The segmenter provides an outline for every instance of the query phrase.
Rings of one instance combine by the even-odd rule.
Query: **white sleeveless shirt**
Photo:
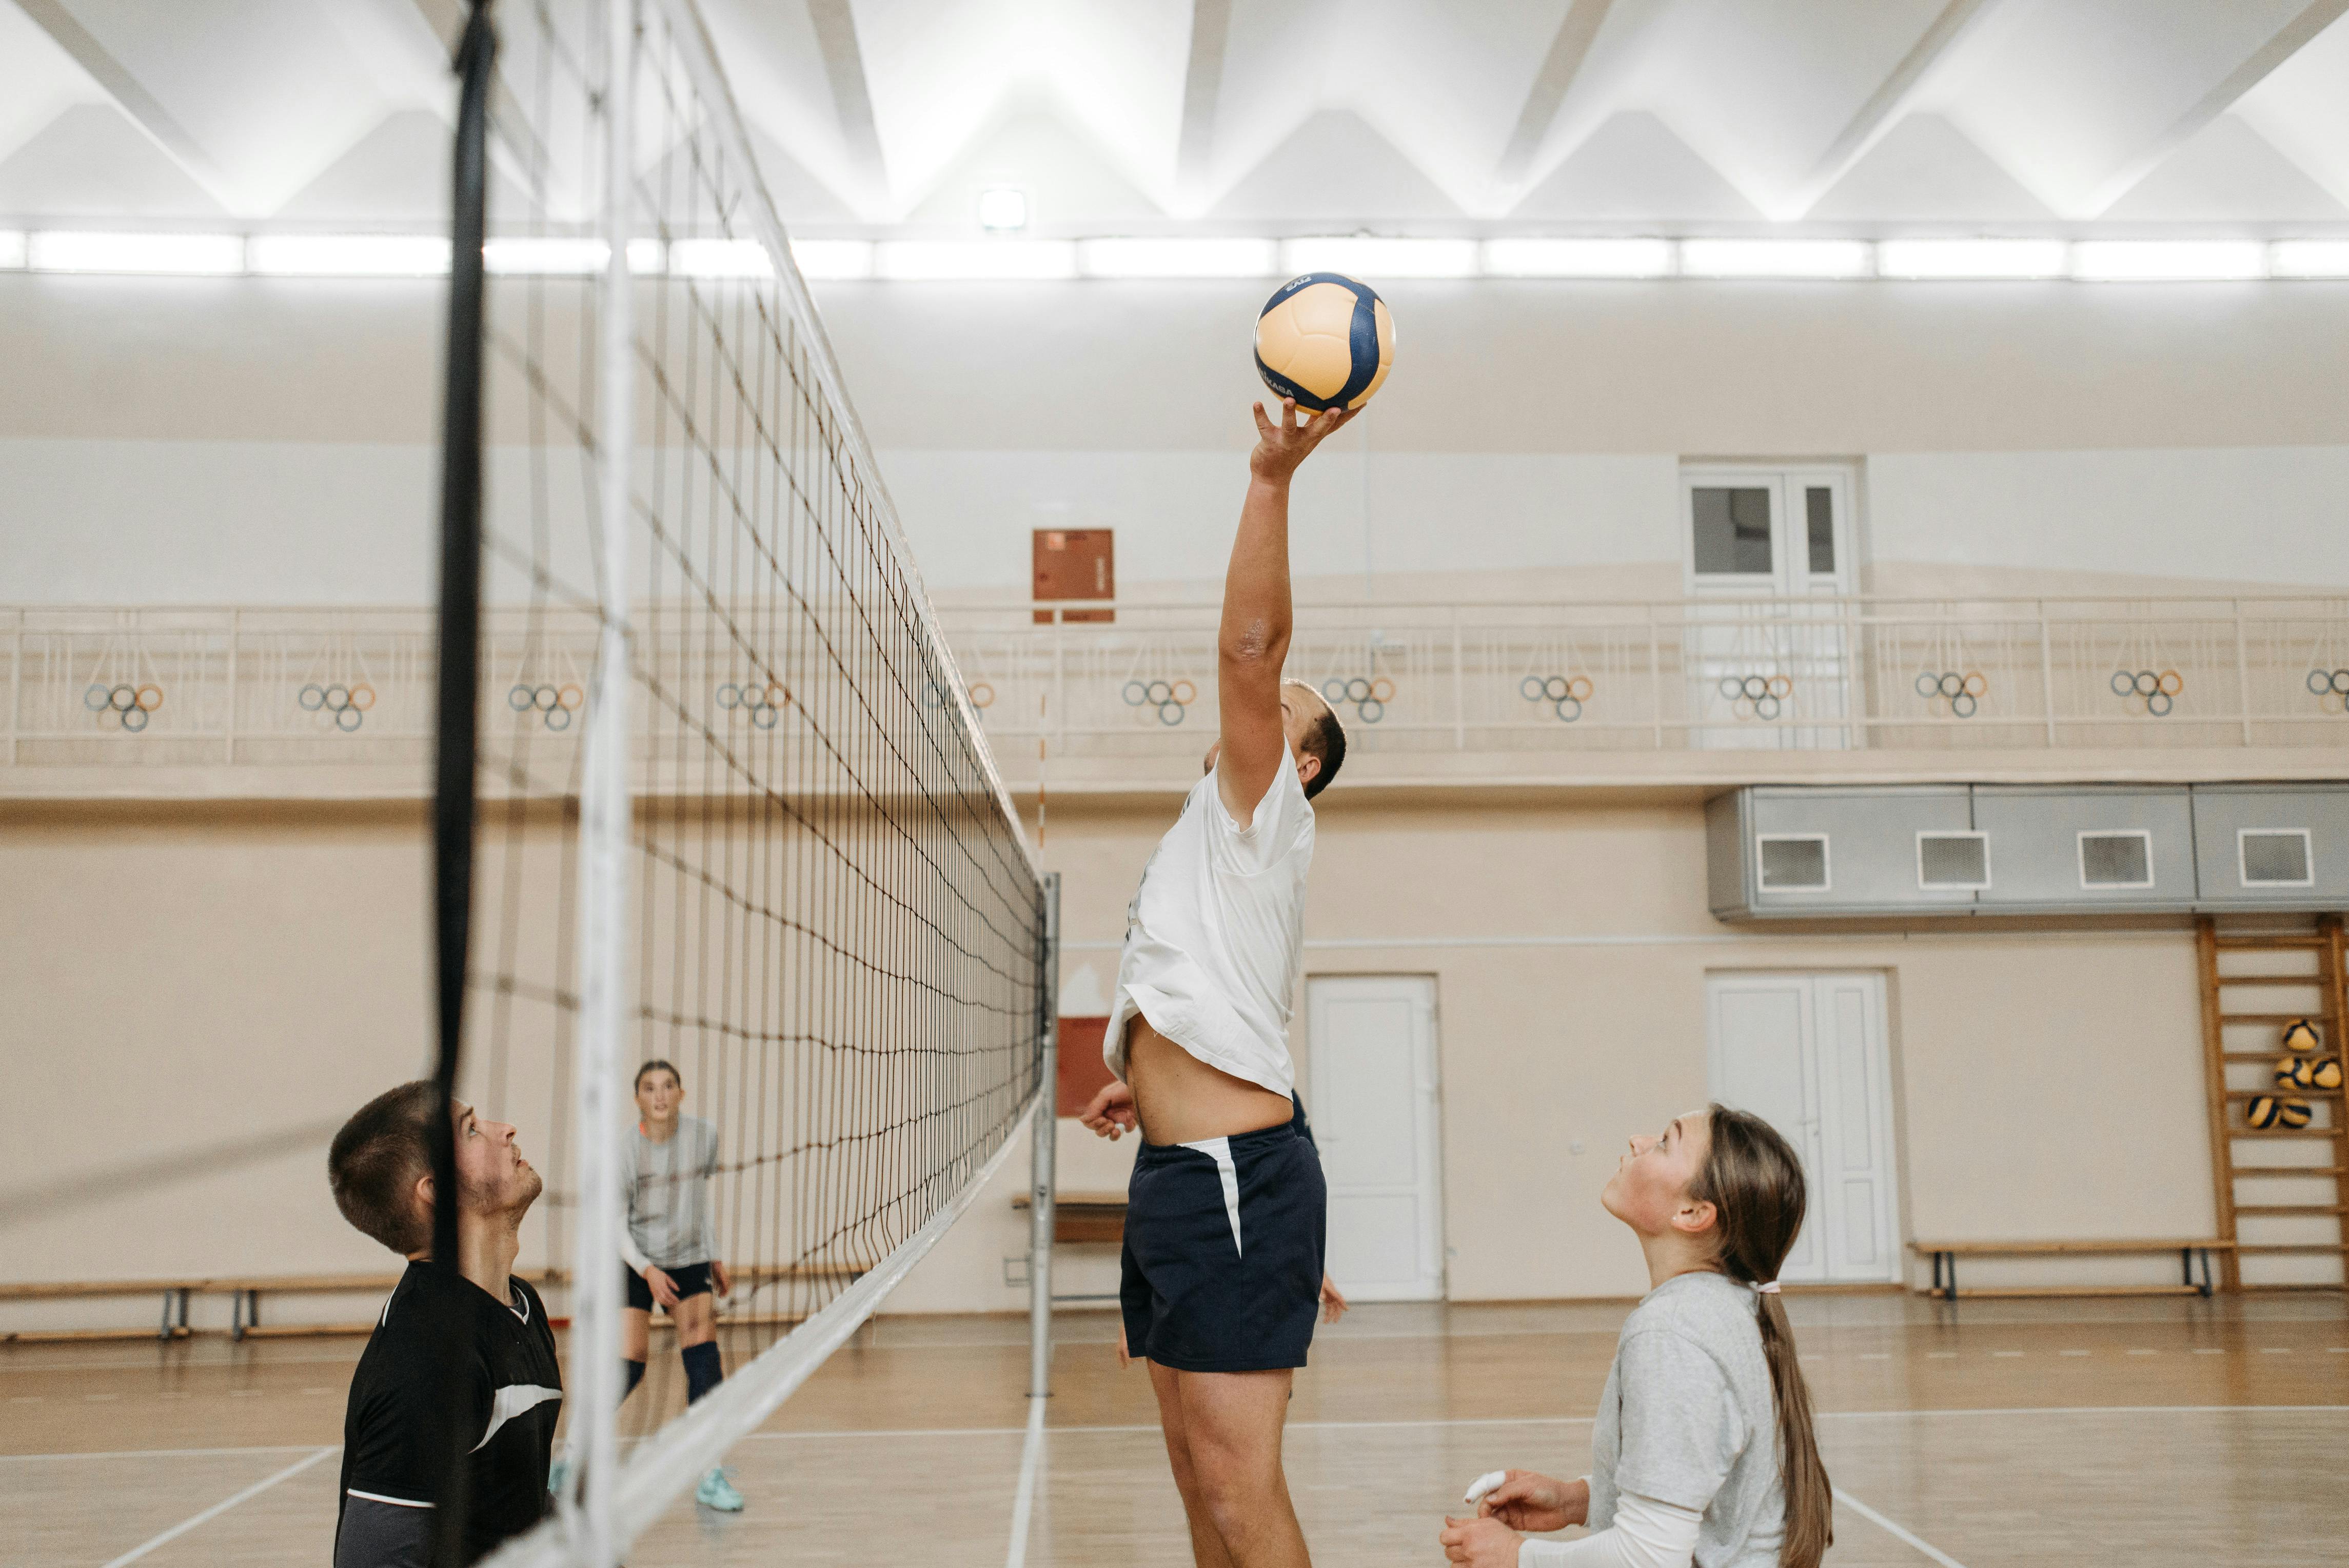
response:
[[[1303,895],[1315,841],[1315,814],[1298,777],[1295,757],[1285,748],[1281,767],[1246,827],[1232,820],[1212,771],[1191,789],[1180,816],[1154,853],[1133,900],[1103,1051],[1109,1068],[1122,1081],[1128,1077],[1124,1033],[1137,1012],[1157,1031],[1209,1066],[1287,1097],[1294,1092],[1295,1072],[1286,1037],[1301,963]]]

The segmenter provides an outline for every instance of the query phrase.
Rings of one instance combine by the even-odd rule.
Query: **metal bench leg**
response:
[[[159,1327],[159,1340],[168,1342],[172,1336],[173,1291],[167,1289],[162,1292],[160,1321]]]

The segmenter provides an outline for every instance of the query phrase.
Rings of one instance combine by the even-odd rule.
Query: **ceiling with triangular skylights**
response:
[[[2349,0],[700,0],[784,220],[803,234],[949,235],[977,230],[979,192],[1008,185],[1026,192],[1032,234],[1640,232],[2298,232],[2349,226]],[[409,230],[440,213],[452,88],[445,61],[460,0],[0,0],[0,222]]]

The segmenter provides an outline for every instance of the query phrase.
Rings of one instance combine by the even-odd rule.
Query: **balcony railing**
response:
[[[1300,609],[1288,667],[1337,704],[1357,748],[1402,754],[1601,751],[2313,748],[2349,745],[2349,596],[1971,601],[1695,598],[1656,602],[1321,604]],[[206,609],[143,607],[0,610],[0,658],[5,658],[5,759],[10,766],[411,764],[429,746],[435,663],[429,612],[402,609]],[[1105,622],[1092,603],[946,609],[941,615],[985,726],[1004,755],[1143,758],[1195,756],[1216,729],[1216,604],[1124,603]],[[717,733],[787,745],[815,723],[788,700],[802,672],[749,636],[673,646],[647,634],[637,647],[644,671]],[[595,627],[583,616],[500,612],[488,617],[484,713],[557,752],[568,743],[592,659]]]

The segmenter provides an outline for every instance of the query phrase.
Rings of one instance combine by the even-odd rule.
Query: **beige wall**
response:
[[[1958,1237],[2197,1235],[2212,1223],[2191,945],[2183,928],[1759,932],[1722,927],[1703,911],[1702,804],[1692,798],[1408,802],[1340,793],[1325,799],[1308,923],[1308,973],[1430,973],[1439,982],[1449,1284],[1455,1299],[1631,1295],[1643,1283],[1636,1247],[1596,1203],[1619,1140],[1705,1099],[1703,976],[1733,968],[1873,969],[1888,975],[1904,1235]],[[0,1158],[0,1269],[10,1280],[369,1270],[391,1262],[335,1215],[322,1181],[324,1140],[336,1118],[423,1064],[429,1018],[422,823],[413,810],[287,807],[17,808],[0,820],[0,975],[10,1000],[0,1065],[26,1102]],[[1132,884],[1174,805],[1171,799],[1053,804],[1044,858],[1064,874],[1069,981],[1107,986]],[[1002,1265],[1025,1251],[1023,1150],[892,1304],[895,1310],[1017,1310],[1026,1300]],[[543,1070],[517,1065],[502,1096],[532,1150],[551,1149],[557,1112]],[[1133,1147],[1103,1145],[1062,1123],[1063,1185],[1119,1187]],[[150,1302],[6,1311],[0,1326],[146,1320]],[[1114,1255],[1082,1248],[1068,1258],[1063,1290],[1112,1289]],[[279,1315],[355,1316],[352,1302],[285,1302]],[[2114,1278],[2159,1277],[2157,1261],[2115,1265]]]

